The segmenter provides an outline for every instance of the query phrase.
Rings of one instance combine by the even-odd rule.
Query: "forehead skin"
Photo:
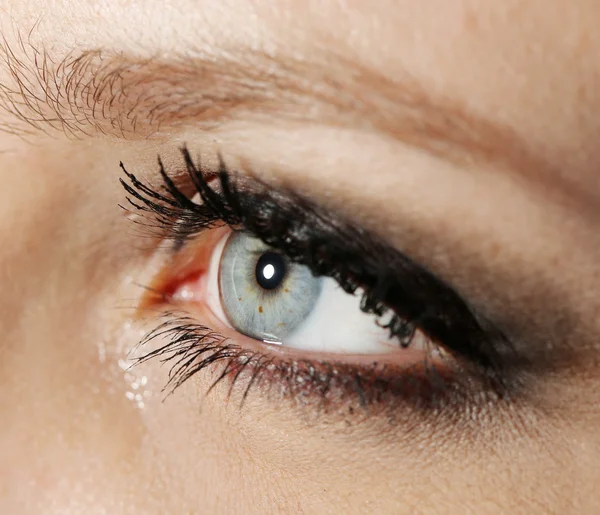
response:
[[[8,68],[0,66],[0,214],[0,277],[4,288],[0,295],[0,420],[8,421],[0,435],[0,513],[371,513],[595,513],[600,507],[596,486],[600,476],[598,373],[557,379],[542,395],[556,395],[558,409],[544,418],[508,417],[471,448],[430,441],[428,427],[414,427],[395,442],[396,431],[386,427],[377,438],[367,424],[350,430],[343,424],[305,425],[286,412],[253,400],[256,412],[222,408],[218,400],[199,408],[194,384],[161,404],[159,366],[149,369],[148,376],[155,395],[141,411],[125,395],[132,380],[117,366],[122,344],[122,319],[115,316],[116,295],[129,272],[142,270],[143,252],[131,248],[129,234],[114,235],[120,221],[105,212],[122,200],[115,162],[129,159],[138,164],[153,165],[157,151],[180,145],[194,130],[193,119],[149,142],[98,134],[76,138],[43,124],[21,137],[22,118],[36,117],[35,106],[25,106],[18,117],[6,91],[20,93]],[[549,0],[307,1],[124,0],[80,1],[8,0],[0,9],[0,32],[17,61],[44,49],[57,64],[69,54],[93,51],[138,58],[229,60],[240,61],[250,52],[306,64],[306,82],[312,85],[328,68],[333,85],[354,81],[361,70],[375,73],[398,85],[412,84],[452,110],[487,120],[521,143],[525,166],[499,168],[510,180],[498,179],[477,166],[465,167],[478,181],[476,188],[462,190],[460,205],[490,219],[489,230],[503,232],[489,246],[468,215],[451,224],[461,255],[431,258],[436,265],[453,265],[485,245],[491,263],[509,262],[502,242],[522,248],[525,261],[560,279],[562,292],[586,329],[586,350],[598,342],[598,234],[600,195],[600,3],[589,0]],[[354,199],[363,193],[355,177],[368,177],[366,191],[379,192],[385,221],[413,213],[390,197],[395,173],[369,173],[370,158],[385,162],[387,154],[362,156],[339,136],[294,159],[300,175],[337,180]],[[546,253],[519,232],[520,188],[559,199],[564,212],[536,205],[530,222],[556,227]],[[462,179],[423,174],[445,187],[429,192],[407,171],[415,186],[415,220],[443,227],[448,194]],[[245,147],[224,133],[223,142],[246,149],[280,121],[271,113],[254,131],[252,120],[231,134],[249,142]],[[257,162],[284,161],[280,149],[297,144],[304,132],[297,137],[261,147]],[[362,103],[380,86],[375,83],[356,94]],[[598,362],[598,348],[589,353],[587,372]],[[342,157],[327,159],[329,145],[341,148]],[[321,111],[302,108],[316,118],[305,132],[318,125]]]

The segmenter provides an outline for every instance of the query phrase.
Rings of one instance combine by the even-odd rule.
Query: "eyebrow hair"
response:
[[[238,53],[221,51],[219,55],[185,56],[170,58],[141,58],[98,50],[89,50],[57,60],[20,37],[15,51],[5,41],[0,46],[0,65],[11,80],[10,84],[0,84],[0,112],[10,115],[4,121],[0,116],[0,130],[23,135],[61,131],[74,138],[89,136],[99,133],[130,139],[145,138],[176,127],[193,126],[204,128],[214,127],[224,120],[243,115],[284,119],[292,119],[375,130],[402,142],[460,162],[479,157],[487,162],[499,161],[514,169],[534,169],[547,164],[532,155],[524,141],[514,129],[468,112],[457,100],[435,97],[408,75],[399,82],[377,71],[338,56],[311,56],[311,62],[287,56],[271,56],[261,52],[245,50]]]

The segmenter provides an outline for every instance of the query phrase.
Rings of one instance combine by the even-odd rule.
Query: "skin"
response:
[[[106,2],[11,0],[0,11],[3,57],[0,67],[0,243],[0,324],[3,334],[0,344],[0,513],[423,513],[597,513],[600,509],[600,433],[600,318],[600,174],[600,36],[597,30],[600,6],[592,0],[521,1],[448,0],[365,2],[248,1]],[[155,360],[129,370],[132,349],[157,320],[138,321],[134,314],[155,276],[170,268],[156,241],[141,237],[118,204],[124,202],[119,161],[143,178],[157,180],[156,154],[177,173],[182,142],[211,162],[219,150],[227,161],[276,185],[287,185],[381,236],[450,284],[471,303],[515,330],[521,348],[536,363],[515,399],[475,410],[467,416],[423,415],[399,406],[393,420],[373,408],[350,415],[352,400],[324,411],[277,400],[260,389],[252,391],[242,409],[223,385],[205,397],[211,373],[193,378],[164,400],[168,369]],[[138,105],[138,123],[110,124],[111,111],[89,123],[74,119],[67,96],[54,111],[42,102],[38,115],[19,101],[19,85],[36,76],[35,55],[47,54],[56,68],[67,56],[100,49],[108,56],[160,60],[180,81],[193,72],[187,62],[216,62],[217,77],[254,58],[261,62],[257,76],[269,85],[264,55],[283,65],[275,95],[252,103],[240,92],[239,106],[184,112],[180,98],[158,124]],[[221,91],[225,100],[238,94],[206,72],[188,80],[187,92]],[[150,69],[137,87],[169,97],[154,80],[159,71]],[[326,102],[315,93],[324,76],[335,93]],[[300,81],[291,70],[302,62],[299,73],[311,95],[299,95]],[[201,322],[216,322],[199,307],[195,312]],[[386,103],[379,96],[384,89],[397,95]],[[359,83],[365,69],[375,79]],[[238,84],[247,85],[247,68]],[[231,62],[218,71],[225,55]]]

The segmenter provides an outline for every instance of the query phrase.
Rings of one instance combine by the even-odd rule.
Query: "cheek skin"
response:
[[[486,503],[500,503],[507,512],[517,513],[525,500],[534,498],[544,487],[534,490],[530,479],[536,476],[541,463],[552,479],[558,504],[564,506],[571,486],[571,478],[560,476],[555,458],[567,458],[560,448],[550,456],[542,443],[546,439],[555,441],[557,433],[546,430],[543,440],[537,435],[504,445],[494,445],[497,455],[490,457],[485,441],[492,441],[492,434],[483,435],[480,443],[461,450],[441,439],[433,441],[423,437],[423,427],[416,424],[410,435],[397,433],[387,424],[383,423],[376,439],[366,421],[350,417],[337,423],[320,424],[300,419],[284,407],[261,402],[260,397],[250,396],[242,410],[235,397],[226,402],[228,387],[218,387],[206,398],[202,393],[208,386],[199,378],[189,381],[162,405],[149,405],[143,416],[145,423],[180,492],[184,492],[190,502],[211,502],[216,497],[226,499],[242,513],[259,513],[267,505],[277,513],[277,506],[311,506],[316,513],[325,513],[332,504],[345,513],[358,513],[375,508],[377,513],[411,513],[410,506],[418,506],[426,513],[456,513],[450,508],[444,512],[443,506],[472,505],[480,498],[480,513],[486,513]],[[149,362],[144,373],[162,385],[166,371]],[[480,494],[473,499],[473,474],[488,478],[477,483]],[[494,489],[502,491],[502,500],[493,496]],[[357,438],[362,442],[359,449],[353,443]],[[204,497],[199,485],[209,489]]]
[[[2,344],[0,406],[3,429],[0,433],[0,453],[3,457],[0,473],[0,511],[7,513],[52,513],[81,512],[85,506],[103,503],[116,509],[129,488],[126,481],[116,482],[114,477],[129,478],[139,459],[137,449],[144,433],[138,416],[127,402],[108,365],[99,360],[97,344],[109,336],[104,329],[112,324],[98,304],[101,281],[111,278],[105,257],[107,249],[100,248],[94,241],[106,241],[106,224],[99,224],[97,216],[82,197],[80,187],[60,164],[54,167],[45,159],[57,156],[48,148],[43,160],[24,155],[14,163],[4,161],[2,165],[19,171],[3,184],[0,194],[3,216],[0,225],[0,241],[11,243],[0,252],[0,269],[6,272],[0,297],[0,323],[3,333]],[[72,154],[57,157],[57,164],[64,158],[74,167],[86,168],[90,162]],[[81,234],[80,227],[87,227],[86,235]]]

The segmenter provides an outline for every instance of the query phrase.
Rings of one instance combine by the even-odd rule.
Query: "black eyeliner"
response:
[[[217,171],[207,172],[193,162],[188,149],[182,150],[188,176],[202,199],[202,203],[193,202],[172,182],[159,158],[160,174],[163,182],[160,193],[140,182],[121,165],[128,179],[121,182],[128,194],[128,202],[138,210],[152,214],[150,225],[161,229],[165,237],[171,239],[175,251],[203,230],[225,225],[245,230],[286,255],[294,262],[307,266],[315,275],[333,277],[347,293],[362,292],[361,310],[379,317],[391,310],[395,314],[386,326],[402,347],[408,345],[415,330],[419,330],[462,363],[465,369],[486,380],[497,391],[503,391],[505,387],[507,357],[514,353],[511,343],[490,321],[475,313],[453,289],[380,238],[342,220],[291,190],[275,190],[258,179],[230,171],[220,157]]]

